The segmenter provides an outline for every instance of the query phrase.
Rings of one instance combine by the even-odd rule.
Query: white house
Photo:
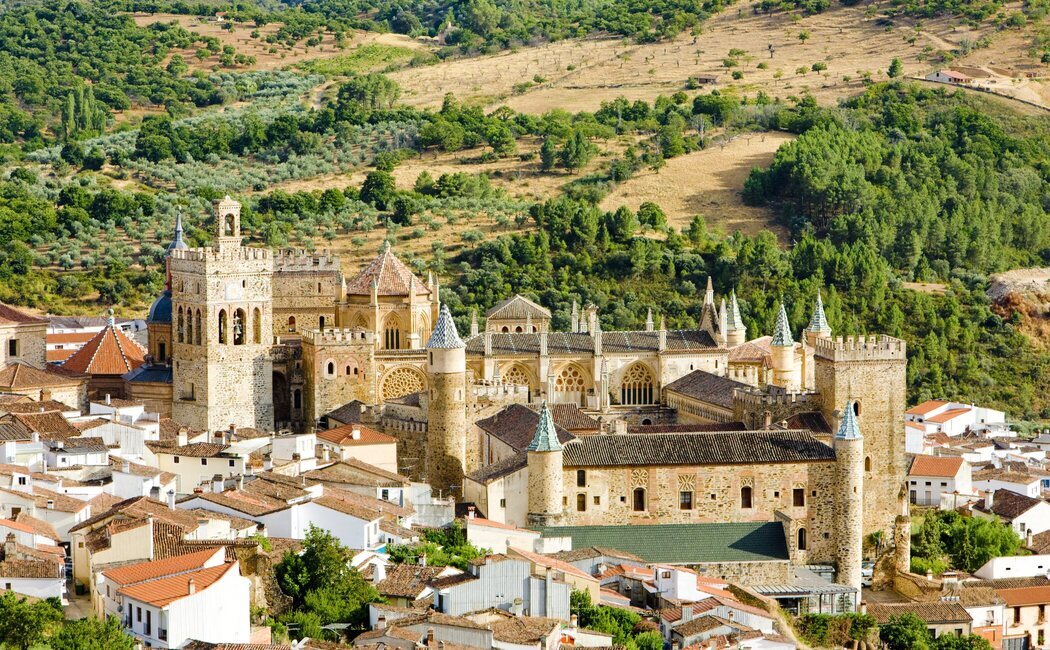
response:
[[[317,443],[334,453],[337,459],[343,460],[354,458],[390,472],[398,472],[397,464],[396,439],[390,436],[365,426],[356,423],[341,426],[334,429],[317,432],[316,437]]]
[[[15,518],[21,513],[25,513],[52,526],[61,541],[70,541],[69,529],[90,517],[92,513],[91,505],[86,501],[74,497],[48,490],[35,483],[29,491],[0,488],[0,513],[9,518]]]
[[[926,75],[925,80],[942,83],[959,84],[970,84],[973,80],[971,77],[953,70],[947,69],[942,69]]]
[[[205,442],[187,443],[185,437],[180,434],[179,445],[172,447],[161,446],[155,443],[147,445],[154,455],[156,468],[175,475],[178,486],[176,490],[178,494],[188,494],[193,492],[195,488],[212,485],[213,478],[217,475],[226,478],[234,478],[244,475],[248,458],[248,454],[237,451],[227,444]]]
[[[1043,577],[1050,573],[1050,555],[1027,555],[1025,556],[1013,556],[992,558],[982,566],[974,573],[975,577],[987,580],[993,580],[1007,578],[1022,578]]]
[[[209,548],[196,552],[154,561],[137,562],[120,566],[97,573],[94,578],[95,585],[98,596],[95,606],[97,615],[101,617],[116,616],[121,617],[124,612],[123,597],[119,591],[124,588],[158,579],[223,565],[225,561],[225,549],[221,547]]]
[[[995,469],[985,469],[972,473],[973,489],[983,492],[999,490],[1006,490],[1031,497],[1039,497],[1041,493],[1041,482],[1040,477],[1013,471],[1006,471]]]
[[[986,491],[985,499],[972,506],[974,516],[995,517],[1009,524],[1023,538],[1050,530],[1050,504],[1040,498],[1032,497],[1005,490]]]
[[[954,437],[970,431],[981,431],[1005,428],[1005,412],[974,405],[942,400],[930,400],[905,411],[905,422],[923,427],[925,433],[942,433]]]
[[[43,440],[44,454],[48,467],[57,470],[72,467],[87,467],[108,465],[109,450],[101,437],[91,438],[80,437],[63,440]]]
[[[191,640],[215,643],[244,644],[251,640],[249,599],[250,580],[240,575],[239,563],[235,561],[187,572],[182,572],[122,587],[118,593],[122,600],[124,625],[134,637],[153,648],[180,648]]]
[[[961,457],[944,457],[920,455],[913,459],[908,476],[909,500],[911,504],[926,506],[940,506],[943,494],[951,494],[974,495],[971,466]]]
[[[520,528],[478,517],[468,516],[465,520],[465,525],[467,540],[477,548],[490,550],[492,553],[505,554],[510,547],[520,548],[530,550],[536,550],[536,544],[540,537],[540,532]]]
[[[687,602],[694,602],[704,600],[712,597],[711,592],[699,590],[698,576],[696,572],[686,568],[669,565],[655,565],[654,570],[653,586],[660,597],[673,600]],[[728,586],[728,582],[721,585],[722,590]]]
[[[160,469],[122,459],[111,457],[110,462],[113,467],[112,474],[112,481],[107,489],[110,494],[121,499],[148,496],[152,494],[166,495],[170,491],[177,491],[177,478],[173,473],[165,472]]]

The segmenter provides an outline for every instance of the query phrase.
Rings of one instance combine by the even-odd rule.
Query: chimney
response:
[[[322,446],[322,460],[326,463],[330,461],[330,449],[326,446]]]
[[[104,403],[107,405],[111,405],[111,395],[107,392],[105,395]]]
[[[467,515],[469,519],[475,519],[476,515],[476,510],[475,506],[472,505],[467,507]]]
[[[227,444],[232,443],[233,439],[237,432],[237,427],[235,423],[230,423],[228,430],[228,438],[226,441]]]
[[[188,581],[188,595],[192,595],[196,593],[196,586],[194,578],[190,577]]]
[[[8,533],[3,546],[6,560],[13,560],[15,557],[17,546],[17,541],[14,533]]]
[[[627,424],[626,420],[619,419],[613,422],[613,433],[617,435],[623,435],[627,433]]]
[[[188,431],[184,428],[180,428],[177,437],[177,445],[181,447],[188,445]]]
[[[237,476],[237,489],[239,490],[243,490],[244,486],[244,476],[245,475],[241,474]]]
[[[384,614],[379,614],[377,618],[375,629],[380,630],[386,630],[386,618]]]
[[[351,438],[355,440],[360,440],[362,434],[359,426],[353,424],[351,434]]]
[[[130,473],[130,462],[127,460],[123,460],[122,463],[121,467],[121,471],[124,473]]]
[[[52,393],[49,389],[41,389],[40,394],[40,401],[48,401],[52,399]]]
[[[53,499],[48,499],[46,503],[46,508],[49,510],[53,510],[55,505],[55,503]]]
[[[433,648],[435,640],[434,637],[434,628],[428,628],[426,634],[426,644],[427,648]]]
[[[1025,540],[1026,547],[1031,548],[1033,545],[1033,531],[1029,528],[1026,532],[1026,536]]]
[[[860,613],[863,614],[867,614],[867,602],[865,601],[861,601],[860,606]]]
[[[386,579],[386,567],[384,563],[380,561],[373,565],[373,584],[377,584],[382,581]],[[382,615],[379,619],[383,620]]]
[[[263,467],[264,471],[268,471],[272,469],[273,464],[272,463],[272,459],[269,453],[263,456]]]
[[[578,627],[578,616],[575,614],[571,614],[570,617],[570,628],[574,629]]]
[[[175,507],[176,499],[176,495],[174,490],[169,490],[167,493],[167,501],[169,509],[174,510],[176,506]]]
[[[772,412],[768,410],[764,411],[764,429],[770,429],[772,424]]]
[[[683,605],[681,609],[681,623],[685,623],[691,621],[693,617],[693,610],[692,603],[688,605]]]
[[[985,509],[990,511],[992,509],[994,502],[994,489],[985,492],[984,499],[984,505]]]

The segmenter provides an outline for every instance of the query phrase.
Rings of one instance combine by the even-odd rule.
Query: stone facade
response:
[[[321,330],[335,326],[336,304],[342,293],[342,276],[339,258],[326,251],[314,255],[302,250],[287,250],[278,252],[274,256],[274,275],[272,283],[273,301],[273,337],[296,337],[306,330]]]
[[[22,362],[37,368],[44,368],[46,363],[46,334],[47,320],[40,319],[35,321],[15,323],[16,322],[0,324],[0,367],[12,362]]]
[[[528,525],[542,527],[567,524],[568,512],[565,506],[564,482],[561,478],[563,453],[560,449],[553,451],[527,451],[527,496],[528,510],[527,521]]]
[[[173,418],[185,425],[209,431],[223,429],[232,424],[266,430],[274,429],[271,346],[272,342],[272,294],[271,285],[273,260],[268,250],[240,246],[239,203],[227,200],[216,204],[217,244],[210,248],[171,251],[174,346],[173,351]]]
[[[837,535],[837,582],[860,589],[862,576],[861,569],[863,537],[862,528],[864,513],[864,452],[865,440],[861,439],[844,440],[836,437],[834,444],[837,459],[836,504],[835,528]]]
[[[864,466],[864,493],[866,500],[863,535],[880,530],[890,535],[899,511],[899,495],[906,474],[905,439],[903,413],[906,401],[906,353],[904,341],[886,336],[860,336],[817,339],[815,349],[815,387],[822,397],[822,410],[829,423],[837,424],[839,416],[837,409],[852,399],[859,405],[857,419],[864,436],[865,457]]]
[[[467,462],[466,375],[462,348],[445,350],[429,350],[428,376],[429,409],[427,414],[426,477],[435,490],[449,490],[451,486],[457,486],[461,490]]]
[[[362,330],[332,328],[323,331],[307,330],[302,332],[302,360],[305,386],[303,407],[308,421],[312,423],[329,411],[355,400],[370,404],[376,403],[376,367],[374,333]]]

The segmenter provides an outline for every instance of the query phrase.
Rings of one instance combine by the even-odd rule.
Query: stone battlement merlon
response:
[[[250,247],[236,247],[232,248],[200,248],[176,250],[169,251],[172,259],[200,262],[219,261],[245,261],[270,259],[271,255],[269,249]]]
[[[363,329],[341,328],[327,328],[323,330],[304,329],[301,333],[302,341],[314,345],[322,345],[348,343],[359,343],[374,344],[374,333]]]
[[[861,335],[855,336],[828,338],[818,338],[815,342],[815,356],[821,358],[833,361],[900,360],[906,360],[906,344],[903,340],[886,335]]]
[[[318,253],[312,253],[304,249],[282,249],[274,253],[275,270],[280,271],[341,271],[340,258],[328,249],[324,249]]]

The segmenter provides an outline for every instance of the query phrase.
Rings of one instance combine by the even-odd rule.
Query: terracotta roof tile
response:
[[[142,365],[148,352],[145,348],[114,326],[107,325],[102,331],[85,344],[64,362],[63,367],[76,372],[94,375],[122,375],[135,369]]]
[[[555,424],[569,431],[596,431],[600,429],[601,423],[596,419],[586,414],[575,404],[555,404],[551,406],[551,413]]]
[[[731,409],[733,405],[733,394],[736,389],[747,389],[748,385],[731,379],[700,370],[696,370],[666,385],[665,390],[679,393],[688,397],[714,404],[723,408]]]
[[[104,571],[103,575],[115,583],[122,585],[128,585],[181,573],[199,570],[205,567],[219,552],[215,549],[207,549],[197,552],[155,561],[142,562]]]
[[[201,592],[209,587],[232,570],[236,570],[238,563],[226,563],[221,565],[137,584],[122,588],[118,592],[126,597],[158,607],[162,607],[189,595],[189,582],[191,578],[194,582],[196,593]]]
[[[921,416],[940,408],[950,403],[951,402],[940,400],[928,400],[909,409],[904,412],[908,415],[912,415]]]
[[[357,295],[370,296],[372,292],[373,279],[377,283],[378,296],[408,296],[410,283],[414,283],[414,288],[417,295],[426,296],[430,294],[430,290],[387,246],[363,271],[347,283],[345,292],[349,295]]]
[[[56,412],[47,412],[45,413],[10,413],[4,417],[5,421],[11,422],[26,432],[39,434],[41,438],[59,440],[79,437],[81,432],[60,413]]]
[[[11,413],[31,413],[54,412],[72,412],[77,410],[61,402],[52,399],[40,401],[25,401],[7,404],[1,410]]]
[[[972,410],[968,408],[962,408],[958,409],[954,409],[946,411],[942,413],[925,419],[925,422],[930,423],[937,423],[942,424],[970,412]]]
[[[47,324],[47,319],[36,316],[24,311],[0,302],[0,324]]]
[[[485,313],[486,320],[524,320],[529,317],[536,320],[551,319],[551,312],[534,301],[517,294],[496,304]]]
[[[348,424],[336,428],[317,432],[317,438],[336,445],[346,446],[396,443],[396,439],[366,426],[355,424]],[[358,431],[358,437],[354,437],[354,431]]]
[[[541,416],[534,410],[524,405],[518,404],[512,404],[490,417],[477,421],[476,425],[485,432],[493,436],[516,451],[524,451],[532,441]],[[564,443],[575,439],[575,436],[556,424],[555,429],[558,435],[559,442]]]
[[[350,458],[319,469],[309,471],[304,474],[307,479],[323,482],[340,483],[351,485],[363,485],[381,487],[400,487],[410,485],[410,479],[356,459]]]
[[[961,457],[946,457],[923,455],[918,455],[914,458],[908,475],[915,476],[925,476],[950,478],[956,476],[964,461]]]
[[[1050,603],[1050,585],[1044,586],[1021,587],[1015,588],[1002,588],[996,590],[1007,606],[1014,607]]]
[[[991,513],[1008,520],[1012,520],[1039,504],[1043,503],[1042,499],[1027,496],[1008,490],[1000,489],[994,492],[991,510],[985,508],[983,500],[973,505],[974,509]]]
[[[70,372],[61,372],[52,366],[42,370],[21,362],[14,362],[6,365],[0,371],[0,389],[7,390],[21,390],[57,386],[70,386],[82,382],[85,378]]]
[[[36,579],[57,578],[61,577],[61,566],[58,562],[42,560],[5,560],[0,562],[0,578],[21,578]]]
[[[586,436],[578,438],[565,445],[564,466],[611,466],[667,464],[684,465],[711,465],[826,461],[835,459],[834,449],[812,437],[809,432],[784,430],[680,434],[639,434]]]
[[[375,586],[382,596],[417,598],[426,590],[429,583],[437,578],[442,573],[446,571],[446,567],[425,566],[402,564],[397,564],[387,568],[386,577]]]

